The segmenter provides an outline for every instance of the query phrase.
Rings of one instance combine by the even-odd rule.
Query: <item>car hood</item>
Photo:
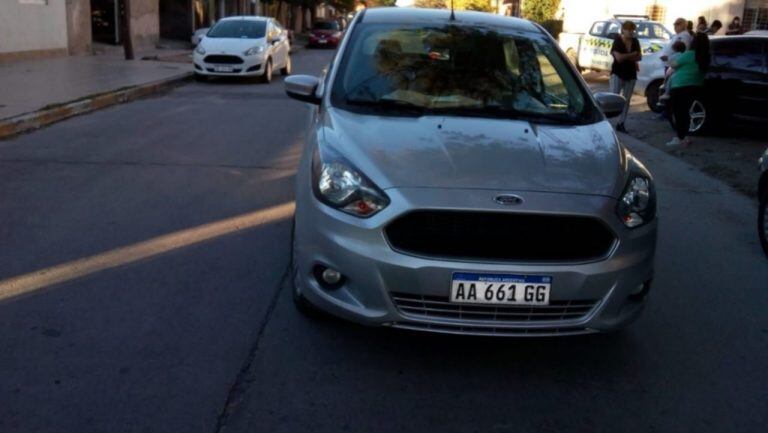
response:
[[[323,145],[332,146],[383,189],[398,187],[417,187],[574,193],[617,197],[623,189],[625,177],[623,153],[610,124],[604,121],[589,125],[535,125],[525,121],[444,116],[388,117],[358,114],[330,107],[321,117]]]
[[[247,50],[255,46],[266,45],[266,38],[251,39],[233,38],[214,38],[206,37],[202,40],[201,44],[206,51],[206,54],[241,54]]]

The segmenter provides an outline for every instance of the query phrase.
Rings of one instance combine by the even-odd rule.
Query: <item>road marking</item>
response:
[[[108,269],[117,267],[219,237],[288,218],[293,214],[295,206],[294,201],[264,209],[160,236],[137,243],[58,265],[0,281],[0,301],[32,292],[39,289],[85,276]]]

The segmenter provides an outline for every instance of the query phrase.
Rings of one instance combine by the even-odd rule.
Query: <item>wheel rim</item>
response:
[[[690,121],[689,132],[697,132],[702,128],[706,121],[706,110],[703,104],[699,100],[694,100],[689,110]]]

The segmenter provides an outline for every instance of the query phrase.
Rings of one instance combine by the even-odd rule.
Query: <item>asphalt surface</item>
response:
[[[283,96],[281,79],[268,86],[238,81],[188,84],[167,94],[107,109],[0,143],[0,289],[22,293],[0,299],[0,432],[374,432],[413,431],[471,432],[761,432],[768,421],[768,261],[762,256],[755,233],[756,206],[752,201],[675,158],[628,137],[621,137],[658,177],[661,226],[655,283],[646,313],[630,329],[618,334],[562,339],[509,340],[447,337],[364,328],[335,320],[306,319],[294,310],[285,274],[288,262],[293,178],[308,108]],[[317,73],[332,54],[327,51],[303,51],[294,57],[295,72]]]

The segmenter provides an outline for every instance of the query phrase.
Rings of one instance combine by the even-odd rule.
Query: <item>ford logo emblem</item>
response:
[[[517,195],[509,194],[501,194],[494,197],[494,201],[499,204],[504,205],[518,205],[522,203],[523,199]]]

